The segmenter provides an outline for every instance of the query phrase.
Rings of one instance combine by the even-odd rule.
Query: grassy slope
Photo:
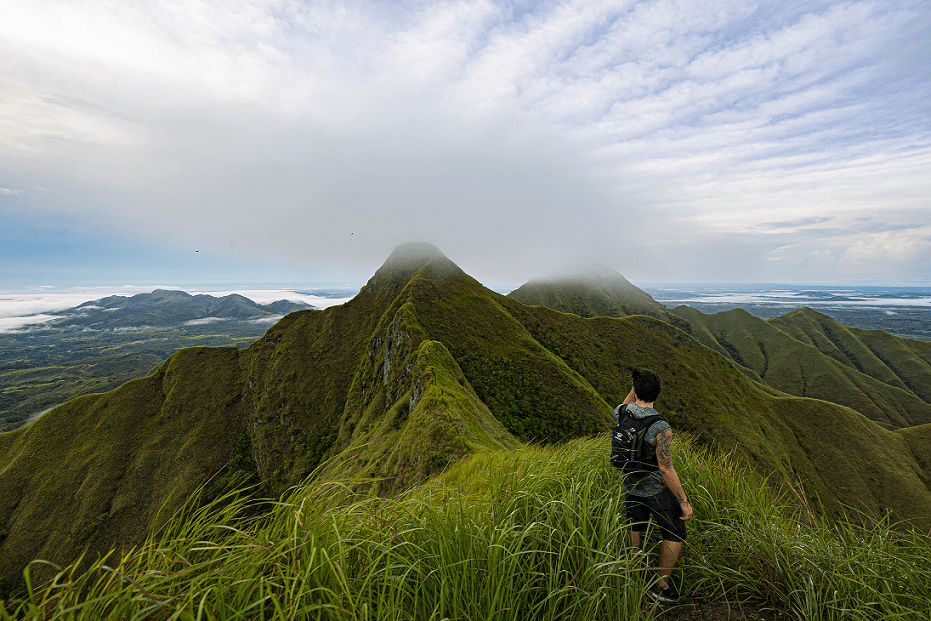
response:
[[[520,446],[513,450],[483,451],[456,464],[446,473],[396,499],[366,497],[347,500],[341,485],[315,481],[297,487],[262,516],[240,511],[243,502],[224,502],[179,515],[160,539],[152,539],[114,566],[116,571],[62,572],[55,584],[37,589],[21,600],[0,601],[0,619],[91,620],[142,618],[215,619],[411,620],[472,619],[519,621],[530,618],[542,621],[675,618],[677,613],[650,605],[645,595],[653,574],[644,570],[645,560],[655,560],[655,545],[646,545],[647,558],[628,547],[618,473],[606,463],[606,435],[551,446]],[[674,447],[675,462],[696,510],[681,563],[681,587],[689,618],[700,616],[708,602],[753,618],[878,620],[883,619],[924,620],[931,612],[931,542],[927,535],[892,530],[887,523],[872,523],[865,527],[814,522],[791,495],[779,497],[742,468],[738,461],[679,438]]]
[[[829,354],[823,353],[810,337],[795,338],[804,333],[798,326],[788,333],[778,327],[787,323],[801,325],[788,319],[780,324],[763,321],[740,309],[707,315],[681,305],[673,311],[691,323],[697,340],[727,356],[776,389],[793,395],[821,399],[850,407],[887,428],[899,428],[931,422],[931,404],[925,402],[900,382],[896,385],[882,381],[893,379],[888,368],[878,378],[856,368],[849,360],[838,361],[842,355],[836,347]],[[824,348],[826,339],[818,337]]]
[[[253,471],[274,495],[305,478],[325,457],[338,455],[330,475],[376,476],[381,493],[391,493],[440,471],[451,461],[483,447],[510,447],[515,439],[555,441],[609,429],[611,408],[626,395],[630,368],[641,365],[654,367],[668,382],[659,407],[677,427],[728,450],[735,449],[756,466],[785,482],[800,478],[834,510],[833,498],[855,496],[856,506],[874,512],[889,507],[908,518],[925,519],[931,514],[931,499],[905,440],[870,423],[852,410],[810,399],[778,399],[752,383],[725,359],[668,324],[644,317],[587,319],[523,304],[485,289],[435,250],[412,259],[393,255],[354,299],[341,307],[289,314],[246,350],[204,348],[180,351],[155,374],[107,394],[79,399],[49,413],[34,426],[0,436],[0,559],[10,581],[24,560],[39,555],[61,560],[79,551],[84,542],[138,541],[154,523],[154,513],[175,486],[179,500],[228,462],[231,470]],[[845,481],[849,490],[834,488],[835,481]]]
[[[851,409],[815,399],[772,396],[737,371],[729,361],[669,325],[646,317],[583,319],[541,307],[527,307],[511,302],[509,309],[540,342],[545,342],[613,404],[621,401],[629,389],[625,370],[640,365],[655,369],[667,382],[656,407],[675,427],[725,451],[735,450],[762,473],[772,473],[775,484],[803,481],[809,493],[822,498],[829,513],[838,513],[841,503],[876,516],[888,508],[926,528],[931,526],[931,497],[924,481],[930,472],[915,461],[919,456],[894,432],[883,429]]]
[[[812,345],[838,361],[869,375],[889,385],[911,392],[924,401],[931,403],[931,342],[912,340],[896,337],[880,330],[864,330],[845,327],[827,316],[806,307],[768,321],[773,325],[801,342]]]
[[[470,279],[446,284],[442,294],[435,283],[427,283],[413,291],[421,322],[432,337],[445,343],[455,358],[478,395],[508,430],[520,439],[553,441],[605,430],[611,422],[611,407],[586,380],[536,340],[526,327],[505,310],[507,299],[484,288]]]
[[[921,468],[922,478],[927,489],[931,492],[931,424],[897,430],[896,432],[902,439],[905,445],[914,457],[916,464]]]
[[[69,562],[88,545],[92,551],[107,550],[115,541],[136,541],[160,522],[155,516],[163,504],[168,515],[201,484],[226,466],[235,455],[236,441],[243,428],[242,401],[234,386],[238,371],[238,352],[234,349],[189,349],[176,353],[153,375],[130,382],[117,391],[78,398],[54,410],[29,427],[0,435],[0,504],[0,556],[3,560],[0,579],[11,581],[28,560],[38,557],[59,563]]]

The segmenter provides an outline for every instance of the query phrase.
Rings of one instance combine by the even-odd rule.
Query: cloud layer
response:
[[[843,282],[861,280],[931,283],[931,135],[927,101],[931,101],[931,13],[921,2],[623,2],[297,2],[273,0],[234,2],[188,1],[158,4],[35,1],[3,3],[0,20],[0,216],[18,228],[6,237],[25,247],[0,256],[6,267],[38,260],[62,237],[90,239],[56,264],[87,262],[97,274],[111,262],[107,240],[157,240],[162,253],[210,252],[217,264],[264,261],[315,274],[335,269],[364,279],[401,241],[429,240],[480,280],[515,283],[569,262],[599,260],[638,280]]]

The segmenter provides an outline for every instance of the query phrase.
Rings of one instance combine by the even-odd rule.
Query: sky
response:
[[[6,0],[0,4],[0,291],[152,285],[205,290],[363,284],[399,243],[428,240],[485,285],[504,290],[564,268],[599,261],[637,282],[897,283],[931,285],[931,4],[917,1],[820,2],[713,0],[491,2],[486,0],[409,1],[174,0],[170,2]]]

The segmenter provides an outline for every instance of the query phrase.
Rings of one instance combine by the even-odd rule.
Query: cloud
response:
[[[38,209],[50,221],[75,209],[74,222],[130,239],[156,238],[165,245],[219,252],[237,261],[269,260],[309,269],[347,269],[364,279],[399,242],[429,240],[478,278],[518,281],[567,261],[596,260],[652,278],[675,273],[677,264],[651,251],[634,258],[622,250],[624,239],[662,232],[662,248],[686,251],[700,264],[678,268],[728,279],[753,278],[747,264],[791,280],[811,277],[810,253],[828,248],[838,260],[821,268],[855,270],[857,250],[841,261],[859,219],[870,212],[903,225],[908,214],[929,210],[931,143],[925,105],[931,91],[921,60],[928,53],[929,12],[921,3],[837,2],[771,4],[734,0],[698,4],[674,1],[505,3],[483,0],[381,4],[363,1],[299,3],[271,0],[236,4],[191,0],[166,5],[36,2],[0,8],[0,54],[16,61],[0,67],[5,94],[0,109],[0,179],[9,187],[46,188],[40,200],[6,193],[5,217],[24,219]],[[901,259],[872,250],[876,268],[892,277]],[[931,282],[931,268],[915,267],[914,277]],[[736,246],[748,261],[740,265],[727,254]],[[804,231],[804,241],[784,239],[791,230]],[[823,272],[826,281],[843,272]]]
[[[228,318],[212,317],[205,317],[203,318],[195,319],[184,322],[184,325],[192,326],[203,325],[207,325],[213,323],[220,322],[229,320]]]
[[[855,268],[861,268],[865,265],[890,262],[900,264],[914,260],[920,257],[926,258],[931,255],[931,226],[923,228],[909,229],[902,231],[888,231],[863,236],[859,239],[843,253],[840,260],[848,263]]]
[[[759,224],[759,228],[772,230],[781,229],[796,229],[808,227],[814,225],[823,224],[831,221],[834,217],[810,217],[803,218],[793,221],[769,222],[763,222]]]
[[[8,333],[19,332],[27,329],[39,327],[48,322],[59,318],[51,315],[40,315],[42,314],[23,317],[0,317],[0,333]]]
[[[46,287],[35,287],[30,291],[0,291],[0,318],[22,318],[56,311],[60,311],[75,307],[89,301],[116,295],[129,297],[138,293],[149,293],[158,288],[176,288],[167,286],[123,286],[119,287],[79,287],[62,290]]]
[[[283,318],[283,315],[264,317],[247,320],[249,323],[262,324],[273,324]]]

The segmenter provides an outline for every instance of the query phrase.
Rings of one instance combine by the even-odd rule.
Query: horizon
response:
[[[582,261],[609,264],[633,282],[903,283],[907,286],[931,286],[931,77],[926,70],[931,44],[931,5],[914,0],[766,4],[757,0],[717,0],[699,5],[642,0],[597,5],[576,0],[539,3],[492,1],[393,3],[339,0],[310,3],[257,0],[236,8],[193,0],[144,7],[124,0],[105,4],[40,1],[0,4],[0,105],[0,290],[46,284],[171,282],[190,289],[209,283],[363,282],[399,242],[429,239],[470,275],[498,290]]]
[[[0,290],[0,335],[39,326],[60,316],[47,314],[66,310],[110,296],[130,297],[159,290],[181,291],[193,295],[203,294],[219,297],[234,294],[242,295],[258,304],[266,305],[279,300],[307,303],[319,310],[344,303],[353,298],[365,283],[356,285],[310,284],[296,286],[280,285],[263,287],[256,285],[204,287],[187,288],[169,285],[134,285],[87,287],[64,287],[42,286],[21,290]],[[631,283],[653,296],[660,303],[666,301],[693,302],[701,304],[717,303],[736,306],[764,301],[769,304],[790,307],[796,302],[803,302],[807,305],[839,304],[836,300],[822,301],[803,298],[758,297],[762,294],[820,292],[841,292],[866,293],[873,289],[888,293],[897,291],[929,294],[916,300],[904,298],[878,299],[866,298],[851,300],[848,305],[931,307],[931,286],[920,286],[893,284],[874,284],[856,285],[848,284],[772,283],[703,283],[668,282],[664,283]],[[699,297],[675,296],[668,298],[656,298],[656,292],[697,293]],[[714,298],[714,292],[721,294],[730,293],[749,294],[750,298]],[[499,289],[486,287],[505,296],[521,285]]]

